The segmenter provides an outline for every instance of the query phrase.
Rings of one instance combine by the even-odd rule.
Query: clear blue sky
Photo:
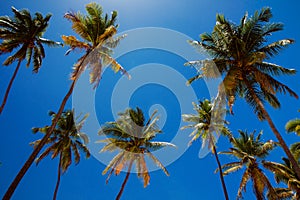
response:
[[[237,23],[247,10],[251,16],[254,11],[266,6],[271,7],[274,16],[272,20],[276,22],[281,22],[285,24],[285,30],[271,36],[270,41],[285,38],[295,39],[296,43],[287,48],[273,61],[283,66],[300,70],[298,54],[300,47],[300,29],[299,22],[296,16],[299,11],[299,3],[295,0],[285,2],[277,0],[230,0],[222,1],[200,0],[188,0],[184,1],[174,0],[109,0],[96,2],[102,5],[105,12],[118,11],[119,32],[146,27],[161,27],[180,32],[194,39],[198,39],[200,34],[204,32],[211,32],[215,22],[216,13],[223,13],[229,19]],[[20,168],[31,153],[33,148],[28,143],[41,137],[41,134],[33,135],[30,129],[35,126],[40,127],[51,123],[47,113],[50,109],[56,111],[70,84],[68,79],[72,65],[81,54],[77,52],[65,57],[66,48],[47,49],[43,65],[38,74],[33,74],[31,70],[22,65],[13,87],[4,111],[0,118],[0,126],[2,137],[0,141],[0,196],[2,196]],[[198,153],[202,143],[196,141],[181,157],[166,167],[172,176],[166,177],[161,170],[151,172],[150,186],[143,188],[142,182],[132,173],[123,195],[123,200],[140,199],[172,199],[181,200],[188,199],[215,200],[224,199],[218,174],[213,174],[217,164],[211,153],[204,158],[199,160]],[[114,199],[124,179],[124,173],[118,176],[112,176],[108,185],[104,184],[106,177],[100,174],[106,166],[92,156],[89,160],[82,159],[79,165],[70,167],[67,173],[62,176],[58,199],[89,200],[100,199],[107,200]],[[81,0],[26,1],[20,0],[7,1],[1,0],[0,15],[12,15],[10,7],[14,6],[18,9],[27,8],[33,13],[38,11],[44,14],[53,13],[46,37],[61,42],[61,35],[67,35],[74,34],[71,29],[71,25],[62,15],[69,10],[85,12],[85,5],[91,1]],[[180,109],[177,97],[168,87],[163,87],[157,84],[147,84],[135,91],[130,100],[129,105],[134,107],[139,106],[147,112],[153,104],[161,104],[167,113],[166,123],[163,127],[164,134],[157,138],[163,141],[171,141],[176,134],[180,125]],[[56,182],[58,159],[53,160],[46,158],[37,166],[33,165],[25,176],[14,194],[13,199],[18,200],[22,199],[43,200],[51,199]],[[128,70],[140,65],[150,63],[157,63],[169,66],[187,78],[192,77],[195,71],[182,65],[187,61],[171,52],[150,49],[145,49],[129,53],[117,59]],[[275,139],[266,123],[258,121],[252,111],[242,100],[238,99],[234,107],[235,113],[234,117],[228,116],[231,130],[236,134],[238,129],[257,130],[264,130],[264,140]],[[95,94],[95,108],[100,124],[114,119],[109,108],[112,91],[120,76],[107,69]],[[300,109],[299,101],[288,96],[280,96],[282,107],[277,110],[267,107],[274,121],[289,145],[300,140],[292,134],[286,135],[283,127],[287,121],[298,116],[297,110]],[[238,172],[225,177],[231,200],[235,198],[242,173]],[[0,67],[0,89],[1,99],[16,64],[6,67]],[[299,80],[299,74],[292,77],[281,77],[278,79],[289,85],[300,95]],[[210,98],[204,84],[199,82],[193,85],[199,99]],[[217,145],[219,150],[225,150],[230,146],[225,138],[221,138]],[[269,159],[278,161],[285,154],[278,148]],[[245,199],[254,199],[250,183],[245,194]],[[220,156],[222,164],[233,160],[224,156]],[[95,129],[89,136],[95,136],[99,130]],[[0,56],[0,63],[5,60],[6,56]],[[66,108],[72,108],[71,100]]]

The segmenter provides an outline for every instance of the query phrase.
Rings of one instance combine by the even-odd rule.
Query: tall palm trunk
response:
[[[27,160],[9,187],[5,194],[3,198],[3,200],[9,200],[14,192],[19,183],[32,164],[39,153],[46,143],[48,139],[51,135],[63,111],[65,106],[73,91],[76,83],[79,77],[78,78],[78,73],[80,70],[78,69],[74,79],[69,89],[69,90],[63,99],[58,111],[54,118],[50,127],[45,135],[40,142],[34,149],[32,153]],[[88,54],[87,53],[80,64],[80,66],[81,66]]]
[[[129,166],[128,169],[126,176],[119,192],[116,198],[116,200],[119,200],[120,199],[123,192],[126,184],[128,180],[131,170],[133,162],[134,161],[131,161]]]
[[[224,180],[224,176],[222,170],[221,163],[220,163],[218,155],[216,149],[215,145],[213,143],[212,147],[213,152],[212,152],[215,156],[218,166],[219,172],[220,177],[223,190],[224,194],[226,200],[229,200],[228,193],[226,187],[225,181]]]
[[[58,168],[58,173],[56,185],[55,190],[53,196],[53,200],[56,200],[56,198],[60,182],[61,174],[61,165],[62,157],[62,153],[60,153],[59,163]]]
[[[13,74],[12,78],[11,78],[8,86],[5,93],[0,109],[0,114],[1,114],[3,110],[5,105],[6,105],[7,99],[13,83],[18,72],[20,67],[20,65],[23,59],[19,59],[17,66]]]
[[[245,81],[248,91],[249,90],[251,95],[256,103],[259,107],[262,112],[263,115],[267,121],[271,129],[275,135],[281,146],[286,154],[292,165],[298,179],[299,178],[300,180],[300,168],[297,162],[291,152],[281,135],[275,126],[270,116],[266,110],[263,104],[258,97],[254,91],[250,83],[245,79],[244,81]]]

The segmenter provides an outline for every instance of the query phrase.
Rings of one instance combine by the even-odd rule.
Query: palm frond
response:
[[[62,39],[66,45],[70,46],[72,48],[70,49],[74,49],[76,48],[88,50],[90,47],[88,43],[79,41],[75,36],[67,36],[64,35],[63,34]]]
[[[56,149],[59,144],[60,143],[56,143],[52,145],[47,148],[46,149],[42,154],[37,157],[35,161],[37,165],[43,158],[45,158],[47,156]]]
[[[67,169],[68,169],[72,162],[72,159],[71,148],[68,148],[61,152],[62,153],[61,157],[62,155],[61,168],[62,168],[62,172],[65,173]]]
[[[124,34],[115,38],[111,38],[113,37],[107,39],[104,43],[104,46],[111,48],[116,48],[122,39],[124,39],[127,35],[128,34]]]
[[[250,178],[250,173],[248,168],[243,174],[243,176],[242,176],[238,192],[238,197],[241,198],[242,198],[242,191],[246,192],[246,185]]]
[[[285,126],[286,131],[289,133],[294,132],[298,134],[296,135],[300,135],[300,119],[295,119],[288,121]]]
[[[299,163],[300,155],[300,142],[295,142],[297,143],[293,143],[290,147],[290,149],[293,155],[296,159],[296,161],[297,159]]]
[[[76,145],[76,143],[72,143],[71,146],[72,151],[74,155],[75,160],[75,164],[78,164],[80,161],[80,154],[78,149]]]
[[[175,144],[174,146],[174,144],[167,142],[152,141],[145,143],[145,147],[150,151],[155,151],[164,147],[170,147],[177,148]]]
[[[102,175],[105,175],[108,171],[110,169],[114,169],[117,164],[122,160],[125,155],[125,151],[123,151],[119,153],[113,158],[102,172]]]
[[[280,200],[287,200],[291,199],[294,195],[294,192],[287,188],[274,188],[275,191],[278,198],[280,198]],[[269,192],[267,192],[267,197],[268,199],[272,199],[272,198]]]
[[[265,46],[258,50],[260,52],[264,52],[267,56],[272,57],[273,57],[278,54],[279,54],[280,51],[284,48],[289,47],[287,46],[294,43],[294,40],[290,39],[282,39],[284,40],[280,40],[267,45],[268,46]]]
[[[144,156],[140,156],[139,160],[140,168],[141,172],[140,170],[140,177],[143,178],[144,184],[144,188],[148,186],[150,181],[150,176],[147,168],[146,161],[145,162]]]
[[[7,66],[13,63],[14,61],[19,60],[23,60],[25,58],[27,49],[25,45],[24,45],[13,55],[8,57],[3,63],[3,65]]]
[[[38,41],[39,41],[43,44],[45,44],[50,47],[54,47],[63,46],[63,43],[54,41],[52,40],[40,37],[39,39],[38,37]]]
[[[240,164],[242,163],[239,164],[235,166],[233,166],[225,170],[224,170],[223,174],[226,175],[230,174],[231,173],[235,172],[239,170],[244,166]]]

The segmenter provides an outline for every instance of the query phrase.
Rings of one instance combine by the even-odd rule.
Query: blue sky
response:
[[[298,59],[300,32],[299,22],[296,17],[299,7],[297,0],[292,0],[287,3],[279,0],[243,0],[212,1],[208,0],[188,0],[184,1],[174,0],[154,0],[150,1],[140,0],[106,0],[96,2],[102,5],[105,12],[118,11],[119,32],[124,32],[138,28],[151,27],[159,27],[185,34],[189,38],[198,39],[200,34],[204,32],[211,32],[215,23],[216,13],[223,13],[229,19],[237,23],[247,10],[251,16],[254,11],[266,6],[272,7],[273,16],[272,21],[284,23],[286,29],[273,35],[269,41],[285,38],[293,38],[297,42],[286,49],[272,61],[283,66],[300,70]],[[70,84],[69,77],[73,63],[80,57],[80,52],[71,53],[67,58],[64,54],[67,48],[47,48],[46,57],[38,74],[33,74],[31,70],[22,65],[13,87],[4,111],[0,118],[0,127],[2,134],[2,139],[0,143],[0,195],[2,196],[20,168],[32,151],[30,142],[40,138],[41,134],[32,135],[31,128],[35,126],[43,126],[49,124],[50,120],[47,114],[50,109],[56,111]],[[174,199],[178,200],[187,199],[216,200],[224,198],[218,174],[214,174],[216,163],[212,153],[199,160],[198,153],[201,146],[201,142],[196,142],[167,167],[171,177],[165,176],[161,170],[151,172],[150,186],[143,188],[142,182],[133,173],[127,183],[122,199]],[[100,175],[105,165],[96,158],[92,157],[88,160],[82,159],[79,165],[70,167],[67,173],[62,176],[58,199],[71,199],[75,200],[96,199],[110,200],[115,198],[124,179],[124,173],[118,176],[112,176],[109,183],[105,184],[106,176]],[[170,87],[157,84],[145,84],[136,90],[129,100],[129,105],[133,107],[139,106],[147,113],[152,106],[159,104],[163,109],[166,123],[162,127],[164,134],[157,136],[159,140],[170,141],[177,135],[180,124],[181,106],[177,94],[170,90]],[[62,15],[69,10],[85,12],[85,5],[91,1],[82,0],[24,1],[19,0],[7,1],[1,0],[0,15],[11,15],[10,7],[14,5],[18,9],[27,8],[33,13],[38,11],[44,14],[49,13],[53,14],[45,37],[61,42],[61,35],[73,35],[70,24]],[[46,158],[37,166],[33,165],[27,173],[14,194],[13,199],[33,199],[44,200],[51,199],[55,185],[58,161]],[[151,63],[166,65],[170,67],[186,78],[193,76],[195,70],[183,66],[185,59],[171,52],[155,49],[142,49],[130,52],[118,58],[119,62],[129,71],[141,66]],[[112,92],[121,76],[108,69],[104,73],[99,87],[95,92],[95,113],[100,124],[113,120],[113,113],[110,108]],[[236,134],[238,129],[249,130],[264,130],[263,140],[275,139],[266,122],[258,122],[252,110],[239,98],[234,106],[235,115],[226,117],[230,122],[230,129]],[[285,133],[284,126],[287,121],[298,116],[299,101],[288,96],[279,95],[282,107],[276,110],[266,106],[269,112],[288,145],[300,140],[294,135]],[[4,93],[16,64],[6,67],[0,67],[0,95]],[[231,200],[235,198],[241,173],[237,172],[225,178]],[[210,98],[205,83],[199,81],[191,86],[199,99]],[[299,81],[299,74],[291,77],[278,78],[300,94]],[[284,154],[280,149],[276,149],[268,159],[278,161]],[[219,150],[225,150],[230,146],[225,138],[221,138],[217,144]],[[245,194],[245,199],[254,199],[250,183]],[[97,127],[93,131],[86,133],[91,137],[97,137]],[[224,156],[220,156],[221,162],[226,163],[233,160]],[[0,63],[4,61],[6,55],[0,57]],[[71,100],[66,108],[72,108]],[[83,95],[82,102],[88,102]],[[188,144],[175,144],[181,147]],[[166,78],[173,78],[166,74]]]

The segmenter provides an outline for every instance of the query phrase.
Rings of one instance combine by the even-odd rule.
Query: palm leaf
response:
[[[298,134],[296,135],[300,135],[300,119],[295,119],[288,121],[285,126],[286,131],[289,133],[294,132]]]
[[[243,174],[243,176],[242,176],[238,192],[238,197],[241,198],[242,196],[242,191],[246,192],[246,185],[250,178],[250,173],[248,168]]]
[[[280,40],[267,45],[268,46],[265,46],[258,50],[258,51],[266,53],[269,57],[272,57],[278,54],[279,54],[279,53],[283,48],[288,46],[289,45],[294,43],[294,40],[290,39],[282,39],[284,40]]]
[[[119,153],[113,158],[102,172],[102,175],[106,174],[109,169],[114,169],[117,164],[122,160],[125,154],[125,151],[123,151]]]

